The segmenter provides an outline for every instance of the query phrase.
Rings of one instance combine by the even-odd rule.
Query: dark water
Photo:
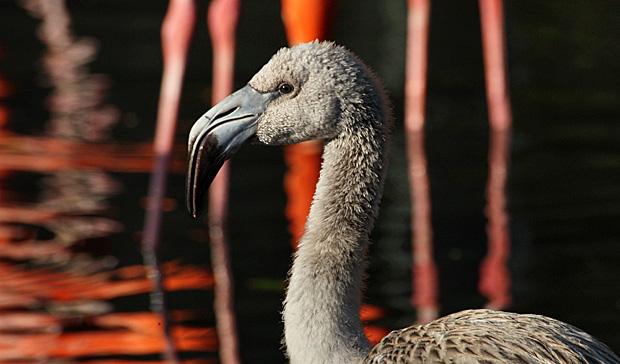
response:
[[[509,184],[509,210],[511,215],[513,311],[547,314],[581,327],[620,352],[620,45],[616,26],[620,23],[620,3],[612,0],[593,1],[510,1],[506,2],[509,64],[514,127]],[[446,1],[433,3],[431,19],[427,141],[431,186],[436,259],[440,269],[442,314],[485,304],[476,288],[479,262],[486,252],[484,197],[487,169],[488,130],[477,2]],[[282,283],[289,265],[291,250],[282,212],[286,200],[280,187],[284,168],[280,149],[248,146],[234,160],[232,169],[230,223],[232,263],[236,282],[236,304],[243,362],[250,363],[285,362],[280,349]],[[334,39],[354,51],[384,79],[394,104],[396,121],[388,181],[370,255],[367,301],[388,308],[391,314],[378,323],[390,327],[409,325],[415,316],[410,306],[409,207],[402,127],[405,27],[405,1],[342,1]],[[105,102],[119,109],[119,121],[110,131],[113,140],[134,143],[150,141],[153,137],[161,68],[159,27],[165,11],[165,2],[85,1],[68,1],[75,36],[96,38],[100,50],[89,66],[91,72],[108,75],[111,83]],[[46,48],[35,36],[39,23],[13,2],[0,3],[0,74],[14,85],[14,94],[1,100],[13,112],[5,128],[21,135],[40,135],[49,129],[49,113],[44,106],[51,89],[43,83],[41,60]],[[142,229],[148,174],[111,170],[106,175],[120,187],[102,195],[107,207],[87,215],[101,215],[121,225],[122,229],[81,240],[75,248],[98,257],[114,256],[121,267],[140,263],[138,232]],[[286,41],[279,16],[279,1],[245,1],[238,33],[237,87],[242,85]],[[192,221],[183,210],[183,173],[171,176],[168,195],[173,205],[164,218],[162,252],[166,260],[181,259],[182,264],[208,265],[208,247],[203,238],[205,223]],[[177,140],[184,144],[191,123],[209,107],[211,48],[204,22],[207,2],[199,1],[200,15],[189,59]],[[49,172],[19,173],[13,176],[4,203],[41,200]],[[194,289],[171,293],[171,308],[207,308],[200,325],[212,325],[211,291]],[[113,299],[114,312],[146,310],[145,294]],[[185,355],[214,357],[209,351]],[[47,230],[35,224],[39,235]]]

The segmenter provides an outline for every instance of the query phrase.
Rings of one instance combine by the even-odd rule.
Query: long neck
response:
[[[289,286],[283,313],[287,351],[292,364],[359,363],[370,350],[370,345],[364,334],[359,315],[364,257],[369,235],[376,217],[384,179],[385,159],[385,129],[380,123],[368,123],[344,131],[340,136],[327,142],[324,147],[323,164],[314,200],[291,272]]]

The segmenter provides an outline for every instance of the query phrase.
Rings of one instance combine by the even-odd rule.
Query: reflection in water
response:
[[[104,212],[107,205],[107,199],[119,189],[118,182],[114,181],[108,174],[100,171],[57,171],[42,180],[43,189],[40,200],[36,207],[41,210],[52,212],[58,216],[43,225],[54,234],[56,243],[63,246],[69,247],[82,240],[91,238],[104,237],[122,231],[122,225],[118,222],[105,218],[92,215]]]
[[[70,31],[71,19],[63,0],[23,0],[22,5],[35,17],[41,19],[38,35],[47,48],[43,61],[50,85],[54,88],[48,101],[51,118],[49,125],[50,134],[64,138],[92,141],[98,141],[107,137],[110,129],[118,120],[118,111],[114,106],[101,104],[105,97],[104,92],[108,87],[107,77],[100,75],[93,75],[89,73],[86,65],[96,57],[97,47],[95,40],[88,38],[75,39]]]
[[[85,142],[57,139],[50,137],[40,137],[7,135],[0,138],[0,153],[7,157],[0,159],[0,169],[32,172],[49,173],[60,170],[105,170],[111,172],[142,173],[150,171],[153,155],[152,145],[147,143],[122,144],[106,142],[91,143]],[[185,145],[179,145],[173,157],[170,170],[174,173],[185,173],[185,155],[181,151],[185,149]]]
[[[109,217],[109,199],[123,190],[121,184],[106,171],[148,171],[152,162],[149,145],[123,145],[105,144],[111,128],[117,121],[119,112],[115,107],[104,103],[107,80],[102,75],[90,75],[86,65],[96,56],[96,42],[90,39],[74,39],[70,31],[70,19],[63,0],[26,0],[21,2],[31,15],[42,20],[38,35],[48,51],[43,58],[48,81],[53,90],[48,102],[51,118],[48,125],[48,137],[28,137],[3,134],[0,143],[0,197],[0,301],[0,361],[49,361],[79,362],[89,358],[101,359],[107,363],[144,362],[162,351],[163,343],[159,317],[152,313],[138,311],[147,308],[131,307],[136,312],[117,312],[113,300],[147,293],[152,289],[143,266],[127,266],[115,269],[119,262],[110,255],[93,254],[102,238],[121,232],[125,226]],[[180,352],[217,351],[217,340],[213,329],[197,326],[195,320],[204,319],[205,312],[197,310],[172,311],[172,319],[176,324],[172,333]],[[202,268],[170,262],[163,266],[165,288],[170,291],[211,289],[214,282],[212,275]],[[15,173],[12,168],[25,172],[46,173],[39,180],[40,193],[35,203],[32,198],[12,193],[11,184],[34,177],[32,173]],[[0,117],[4,121],[7,113],[0,110]],[[0,91],[9,90],[0,81]],[[212,362],[206,359],[192,362]]]
[[[514,303],[510,310],[541,313],[581,326],[620,352],[620,280],[619,247],[620,189],[618,185],[620,125],[619,57],[616,32],[620,1],[603,1],[592,4],[554,0],[539,2],[507,2],[508,48],[516,129],[509,177],[513,248],[512,263]],[[149,143],[96,143],[8,134],[0,138],[0,227],[0,262],[12,265],[12,272],[48,268],[52,264],[40,264],[54,254],[65,254],[54,259],[88,262],[97,246],[98,260],[89,261],[100,272],[109,271],[110,260],[100,258],[112,250],[122,266],[138,262],[136,231],[143,225],[138,203],[152,156]],[[434,205],[437,249],[445,313],[484,304],[475,287],[485,242],[483,206],[488,134],[480,54],[479,13],[475,2],[433,2],[430,59],[428,153]],[[237,157],[231,206],[232,246],[242,358],[247,362],[284,363],[280,342],[281,285],[291,259],[282,211],[285,199],[277,187],[281,185],[282,161],[278,151],[258,147]],[[151,137],[160,72],[158,37],[167,2],[137,1],[68,1],[72,14],[80,14],[80,34],[96,34],[102,45],[97,67],[114,77],[113,97],[126,119],[113,130],[124,140],[146,140]],[[407,299],[410,294],[408,200],[403,130],[397,121],[384,197],[370,252],[367,301],[388,308],[388,316],[372,323],[398,328],[409,325],[414,318]],[[68,248],[58,246],[44,225],[59,214],[29,205],[43,191],[43,177],[60,170],[104,170],[123,182],[123,192],[110,199],[113,209],[81,215],[121,220],[127,231],[109,238],[89,239]],[[398,120],[402,120],[402,80],[406,4],[398,0],[380,1],[341,2],[337,41],[352,49],[386,80]],[[42,129],[38,101],[44,89],[33,87],[33,71],[42,46],[27,33],[33,24],[10,0],[0,4],[2,60],[12,87],[1,86],[2,101],[13,106],[9,127],[25,131]],[[243,21],[239,36],[238,83],[245,82],[285,39],[280,24],[279,2],[244,2],[244,11],[259,22]],[[205,30],[196,32],[188,69],[186,95],[181,111],[180,133],[204,110],[209,94],[209,41]],[[208,234],[203,224],[195,225],[179,210],[166,215],[164,254],[187,257],[187,261],[206,262]],[[110,300],[116,312],[147,311],[146,294]],[[182,192],[183,160],[176,159],[169,196],[178,200]],[[208,309],[211,292],[190,291],[186,301]],[[7,313],[49,314],[34,301],[31,306],[0,310],[2,318]],[[62,329],[66,332],[101,330],[71,324]],[[201,325],[213,325],[213,316],[207,311]],[[109,360],[110,356],[67,361]],[[213,353],[194,353],[190,357],[217,356]],[[6,328],[0,335],[24,333]],[[197,2],[204,15],[208,2]],[[171,302],[187,292],[173,292]],[[128,363],[137,363],[136,357],[122,357]],[[90,253],[78,260],[77,250]],[[59,262],[52,270],[64,271]],[[143,359],[157,360],[155,354]]]

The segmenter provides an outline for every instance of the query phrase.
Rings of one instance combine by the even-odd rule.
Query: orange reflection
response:
[[[103,300],[149,292],[151,290],[150,281],[146,278],[144,266],[134,266],[84,276],[80,271],[57,271],[51,268],[42,268],[31,270],[25,270],[22,266],[14,264],[0,263],[0,275],[3,279],[0,283],[0,308],[25,308],[35,303],[43,304],[45,300],[65,301],[92,300]],[[174,262],[170,262],[163,265],[164,283],[165,287],[168,291],[191,289],[204,289],[213,287],[214,281],[211,273],[201,268],[189,266],[179,266]],[[135,276],[136,269],[141,272],[140,276]]]
[[[27,335],[19,334],[0,334],[0,360],[18,360],[44,358],[71,358],[101,355],[145,355],[158,353],[163,350],[163,338],[158,328],[156,330],[145,332],[139,332],[123,329],[74,332],[75,333],[32,333]],[[173,337],[178,348],[183,351],[217,350],[217,342],[214,329],[208,328],[193,328],[177,326],[172,330]],[[149,320],[154,322],[158,318],[154,316]]]
[[[0,74],[0,278],[0,362],[20,363],[49,362],[61,359],[63,363],[117,364],[122,363],[161,363],[144,358],[164,351],[164,339],[161,327],[162,317],[134,303],[153,289],[145,267],[138,265],[116,268],[119,262],[116,257],[91,254],[101,242],[126,229],[121,222],[110,218],[110,198],[119,192],[122,186],[109,172],[143,173],[150,171],[154,159],[151,143],[113,143],[108,140],[109,132],[117,120],[118,110],[105,102],[107,77],[90,74],[87,65],[97,53],[97,43],[85,38],[76,39],[71,33],[69,14],[62,1],[26,0],[20,3],[35,17],[42,20],[38,35],[47,49],[43,61],[49,86],[53,88],[48,104],[51,117],[47,136],[20,136],[3,131],[11,115],[1,102],[12,90]],[[218,343],[214,328],[199,326],[197,320],[211,319],[212,314],[205,310],[172,312],[172,337],[180,352],[217,351]],[[211,290],[215,282],[211,272],[203,267],[184,265],[174,261],[163,265],[164,286],[167,291]],[[40,189],[34,202],[30,196],[33,192],[11,182],[14,177],[29,178],[32,172],[45,175],[37,180]],[[177,145],[172,163],[172,172],[183,173],[185,169],[185,146]],[[131,299],[132,312],[122,312],[115,302]],[[215,359],[186,360],[184,363],[214,363]],[[118,360],[119,355],[136,357]]]
[[[65,170],[104,170],[112,172],[122,172],[133,173],[150,172],[154,158],[152,143],[136,143],[84,142],[46,137],[20,136],[11,135],[0,138],[0,169],[9,169],[19,171],[47,172]],[[171,161],[170,172],[180,174],[185,173],[186,165],[186,145],[177,144]]]
[[[21,265],[1,263],[0,274],[3,278],[0,282],[0,360],[33,360],[39,358],[72,358],[99,355],[142,355],[160,353],[163,348],[163,339],[160,326],[161,318],[151,312],[119,313],[106,313],[113,308],[104,300],[148,292],[151,288],[150,281],[146,278],[144,266],[132,266],[85,276],[78,271],[57,271],[51,268],[25,269]],[[172,332],[177,348],[182,351],[217,351],[217,339],[213,328],[201,328],[182,326],[182,322],[200,317],[200,312],[180,311],[173,313],[172,320],[177,323]],[[211,288],[214,283],[212,275],[204,269],[190,266],[181,266],[173,261],[163,266],[164,283],[168,291]],[[77,325],[88,326],[87,330],[74,332],[70,328]],[[37,307],[45,310],[32,310]]]
[[[390,332],[390,330],[382,326],[376,325],[371,322],[378,320],[387,316],[387,310],[378,306],[367,304],[363,304],[360,313],[360,317],[363,322],[363,328],[366,336],[373,346],[379,342],[382,338]]]

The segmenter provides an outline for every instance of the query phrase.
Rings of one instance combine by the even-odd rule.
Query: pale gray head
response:
[[[212,108],[195,123],[189,135],[189,157],[187,181],[187,210],[194,218],[200,214],[208,187],[225,160],[229,158],[248,140],[269,145],[292,144],[314,139],[331,139],[348,130],[358,127],[357,123],[380,123],[387,119],[387,107],[383,89],[369,70],[352,54],[345,49],[330,42],[313,42],[279,50],[263,68],[243,87]],[[367,114],[364,118],[344,117],[354,112]]]

